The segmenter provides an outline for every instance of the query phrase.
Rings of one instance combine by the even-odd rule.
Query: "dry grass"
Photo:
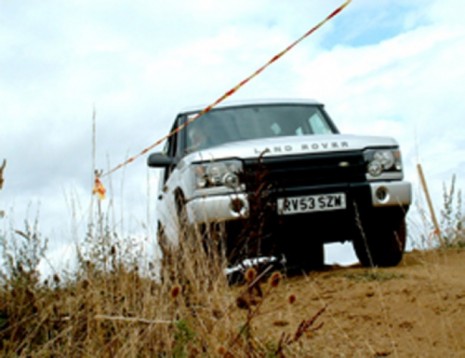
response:
[[[56,273],[44,282],[39,279],[39,262],[45,257],[47,242],[38,231],[37,221],[31,225],[26,221],[24,229],[0,234],[1,252],[4,266],[0,271],[0,351],[3,356],[40,357],[58,356],[101,357],[279,357],[316,356],[311,343],[315,337],[330,349],[334,334],[340,331],[343,339],[337,341],[339,346],[354,333],[355,326],[345,329],[337,315],[338,302],[332,301],[328,310],[328,297],[343,294],[337,287],[325,287],[318,296],[312,297],[312,306],[295,305],[302,298],[293,291],[297,286],[325,285],[319,278],[309,285],[309,277],[285,287],[286,278],[272,266],[265,266],[259,271],[253,268],[244,272],[244,284],[231,286],[224,274],[225,260],[221,253],[205,251],[199,236],[194,235],[170,257],[171,264],[163,267],[160,273],[158,262],[153,262],[148,269],[142,269],[137,258],[140,253],[128,238],[118,238],[100,207],[95,219],[90,222],[87,236],[79,250],[77,271],[70,274]],[[404,272],[368,271],[352,272],[332,278],[336,284],[348,286],[377,284],[363,298],[379,297],[384,311],[389,311],[387,296],[382,285],[409,277]],[[460,247],[463,239],[461,216],[454,212],[454,191],[450,189],[445,196],[444,222],[457,231],[452,232]],[[317,334],[326,320],[333,329],[323,335]],[[395,331],[390,327],[390,340],[395,341]],[[348,340],[345,345],[352,349],[356,344]],[[463,292],[457,291],[456,296],[461,301]],[[378,356],[388,351],[374,350]],[[440,295],[439,288],[432,293]]]
[[[404,349],[403,339],[407,337],[421,350],[421,334],[413,331],[429,324],[417,325],[415,318],[410,317],[392,307],[392,299],[402,301],[404,295],[410,311],[420,311],[419,321],[429,318],[429,304],[434,312],[462,312],[464,292],[461,286],[446,291],[459,301],[442,303],[443,290],[428,280],[421,285],[420,303],[411,300],[413,287],[419,283],[417,275],[440,274],[425,256],[425,262],[417,260],[420,256],[409,256],[398,268],[378,270],[359,268],[338,269],[313,273],[308,276],[290,278],[266,264],[260,271],[252,267],[243,273],[244,284],[231,286],[223,273],[224,261],[221,255],[206,253],[199,241],[193,240],[178,251],[171,267],[159,273],[154,264],[149,271],[144,271],[133,261],[120,254],[121,247],[112,242],[106,258],[97,252],[100,246],[82,247],[78,271],[71,275],[56,274],[45,282],[39,282],[36,259],[45,253],[45,244],[33,224],[14,234],[18,251],[9,251],[12,255],[10,271],[4,273],[0,290],[0,351],[3,356],[44,357],[51,356],[146,357],[288,357],[339,356],[344,353],[353,356],[391,355]],[[452,345],[447,352],[451,354],[462,348],[456,331],[447,325],[443,335],[456,338],[445,340]],[[109,242],[89,236],[83,245],[92,241]],[[37,254],[24,255],[28,248]],[[427,340],[433,340],[434,335],[428,332]],[[444,315],[440,322],[452,320]],[[417,268],[417,273],[411,273],[410,267]],[[409,334],[399,332],[408,328]],[[437,282],[444,282],[444,276]]]
[[[121,247],[105,226],[105,220],[99,219],[95,229],[91,224],[87,238],[79,251],[79,267],[75,273],[66,275],[55,274],[43,283],[39,279],[38,265],[47,248],[35,225],[27,225],[23,231],[17,230],[8,240],[2,239],[4,255],[9,254],[1,279],[0,296],[0,350],[4,356],[84,356],[139,357],[143,356],[174,357],[213,356],[237,357],[242,356],[254,357],[295,355],[296,343],[305,338],[304,334],[318,328],[316,321],[322,311],[315,310],[294,327],[275,326],[273,337],[256,326],[256,320],[270,312],[267,303],[283,280],[280,273],[272,273],[272,266],[265,267],[263,273],[251,269],[245,273],[245,284],[231,286],[224,273],[225,261],[220,253],[206,253],[199,240],[190,240],[173,254],[172,265],[163,268],[160,278],[156,263],[150,266],[150,270],[142,272],[137,263],[120,254]],[[282,306],[291,306],[295,298],[283,298]],[[108,248],[95,243],[110,244]],[[93,237],[97,233],[106,237]]]

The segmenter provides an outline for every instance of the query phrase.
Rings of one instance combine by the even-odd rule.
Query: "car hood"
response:
[[[232,142],[213,147],[207,149],[192,153],[184,157],[183,161],[190,162],[217,160],[232,158],[248,159],[255,158],[261,155],[268,157],[331,152],[362,150],[368,148],[397,146],[399,144],[392,138],[386,137],[333,134],[327,135],[291,136],[287,137],[265,138],[251,140]]]

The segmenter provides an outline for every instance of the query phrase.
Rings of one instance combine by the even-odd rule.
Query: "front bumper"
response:
[[[218,222],[247,218],[249,214],[249,202],[245,193],[237,193],[239,194],[215,195],[204,197],[199,197],[187,202],[186,206],[189,223],[196,224]]]
[[[409,206],[412,200],[411,185],[409,182],[401,181],[395,182],[377,182],[369,183],[371,195],[371,201],[373,207],[405,206]]]
[[[288,191],[286,195],[290,197],[294,196],[305,195],[329,193],[340,191],[346,192],[348,198],[362,204],[366,207],[380,208],[397,207],[408,208],[412,200],[411,183],[404,181],[388,181],[384,182],[370,182],[351,184],[339,187],[333,185],[329,187],[307,188],[301,188],[296,190]],[[186,206],[189,222],[192,224],[200,224],[216,222],[221,222],[249,218],[250,205],[247,193],[236,193],[238,194],[216,195],[195,198],[189,201]],[[331,216],[331,211],[326,214]]]

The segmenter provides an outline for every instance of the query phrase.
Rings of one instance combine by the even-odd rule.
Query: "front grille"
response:
[[[360,182],[365,180],[366,165],[361,151],[347,153],[343,152],[337,153],[333,153],[277,157],[269,158],[263,158],[261,161],[257,160],[247,160],[244,165],[245,183],[249,188],[257,184],[257,182],[264,182],[269,183],[274,189],[282,189],[337,184],[343,184],[351,182]]]

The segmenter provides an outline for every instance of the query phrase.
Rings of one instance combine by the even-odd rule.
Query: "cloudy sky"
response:
[[[154,142],[168,130],[178,109],[194,104],[211,102],[251,73],[343,3],[335,0],[250,1],[176,0],[99,1],[75,0],[16,1],[0,0],[0,160],[6,157],[5,184],[0,194],[0,208],[8,213],[0,225],[5,228],[22,228],[24,219],[34,220],[38,212],[41,231],[50,239],[50,260],[56,267],[82,236],[91,208],[93,153],[92,118],[95,109],[96,135],[95,165],[105,171]],[[449,183],[454,172],[458,177],[458,187],[465,187],[465,149],[463,124],[465,117],[465,23],[461,15],[461,0],[354,0],[345,10],[235,94],[232,99],[275,97],[308,97],[321,100],[342,132],[394,136],[399,142],[403,152],[407,179],[414,183],[415,207],[425,208],[416,170],[417,163],[422,163],[437,211],[441,208],[443,182]],[[112,197],[115,225],[124,232],[140,231],[155,224],[154,197],[157,173],[146,168],[144,156],[105,180]],[[341,263],[353,260],[352,250],[345,245],[328,250],[328,260]],[[412,218],[410,225],[412,234],[422,225]],[[108,210],[109,199],[102,205]]]

